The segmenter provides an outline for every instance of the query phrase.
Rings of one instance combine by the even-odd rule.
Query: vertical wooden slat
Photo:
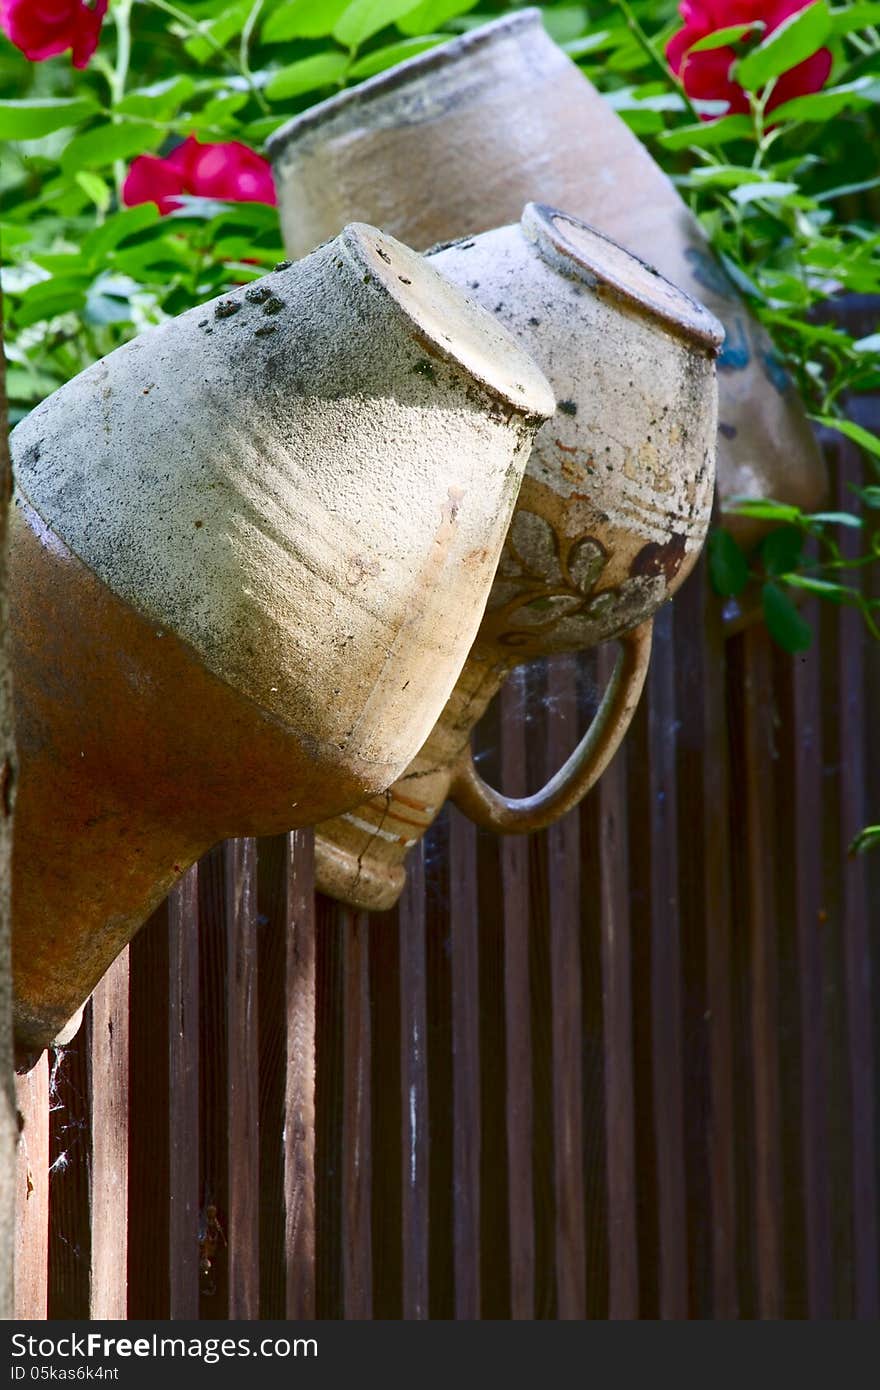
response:
[[[633,1053],[630,925],[626,779],[626,751],[621,749],[606,770],[597,790],[600,827],[600,904],[606,1140],[606,1165],[608,1200],[609,1293],[608,1314],[610,1319],[636,1319],[639,1312]],[[600,680],[607,681],[613,668],[613,654],[603,649],[599,659]]]
[[[838,686],[840,694],[838,725],[841,790],[839,853],[844,864],[842,941],[844,954],[852,1168],[854,1316],[861,1321],[880,1318],[880,1253],[878,1249],[876,1117],[876,1067],[872,1034],[873,1023],[870,915],[866,861],[861,855],[847,861],[847,848],[854,835],[868,823],[872,813],[868,803],[866,776],[867,751],[864,736],[867,725],[865,650],[868,641],[860,613],[844,607],[839,611]],[[854,498],[847,484],[862,482],[856,448],[848,444],[841,449],[838,476],[838,504],[848,510]],[[841,535],[844,554],[860,550],[862,537]]]
[[[429,1202],[428,1071],[427,1067],[425,937],[425,879],[424,842],[420,842],[410,854],[406,884],[399,908],[401,1012],[401,1070],[403,1206],[403,1318],[408,1319],[427,1319],[429,1315],[428,1261],[429,1257]]]
[[[166,898],[129,944],[129,1066],[130,1070],[128,1132],[129,1191],[128,1234],[128,1284],[127,1315],[129,1319],[167,1319],[169,1315],[172,1246],[169,1216],[172,1189],[170,1176],[171,1104],[173,1095],[168,1066],[162,1066],[163,1047],[170,1034],[169,945],[169,902]]]
[[[50,1319],[83,1320],[89,1318],[91,1233],[89,1203],[89,1175],[91,1167],[91,1142],[90,1017],[93,1005],[89,1002],[86,1006],[83,1025],[69,1044],[51,1055],[49,1077],[49,1276],[48,1315]]]
[[[481,1130],[480,1091],[478,903],[477,888],[477,850],[475,829],[456,808],[450,808],[450,878],[449,903],[452,961],[453,1097],[453,1154],[455,1311],[456,1319],[474,1320],[480,1318],[480,1176]]]
[[[793,672],[793,711],[795,735],[795,782],[793,796],[798,869],[796,887],[798,956],[801,1011],[802,1083],[802,1133],[809,1304],[810,1318],[823,1320],[832,1316],[832,1256],[828,1140],[826,1117],[826,1035],[821,933],[824,914],[822,906],[822,759],[818,654],[814,651],[796,659]],[[806,607],[815,624],[814,604]]]
[[[586,1276],[582,1086],[582,995],[580,938],[580,878],[578,814],[575,810],[548,830],[547,839],[551,969],[556,1267],[558,1318],[568,1320],[586,1317]],[[565,658],[551,663],[546,684],[551,711],[547,742],[547,769],[550,776],[560,767],[574,744],[577,725],[577,674],[573,659]]]
[[[286,1258],[286,1316],[293,1320],[312,1319],[315,1315],[315,1095],[316,963],[314,887],[314,838],[311,830],[293,832],[289,837],[286,869],[287,991],[286,1070],[284,1146],[285,1238]]]
[[[170,1318],[175,1319],[197,1319],[199,1314],[199,1001],[198,866],[193,866],[170,895],[168,906],[169,957],[168,962],[169,1009],[168,1067],[169,1071],[169,1210]]]
[[[678,843],[676,766],[676,708],[674,670],[674,634],[671,605],[666,605],[655,618],[654,649],[648,679],[650,832],[651,836],[651,914],[652,1058],[660,1252],[660,1317],[679,1321],[688,1315],[688,1273],[685,1176],[681,974],[678,886]]]
[[[256,906],[257,898],[255,844],[251,838],[229,841],[224,848],[228,966],[227,979],[228,1041],[228,1125],[229,1213],[228,1221],[229,1313],[230,1319],[255,1319],[259,1317],[259,1117]]]
[[[758,1312],[760,1317],[773,1320],[783,1315],[781,1227],[782,1193],[778,1040],[778,955],[773,874],[774,784],[774,714],[770,638],[762,624],[751,627],[743,637],[745,697],[744,714],[749,923],[752,1080],[754,1103],[754,1225]]]
[[[92,995],[90,1057],[92,1098],[91,1241],[91,1280],[90,1317],[96,1320],[119,1320],[127,1317],[129,1028],[129,953],[126,947],[102,979]]]
[[[535,1246],[532,1156],[533,1125],[529,950],[529,846],[525,836],[504,836],[501,843],[501,861],[505,955],[506,1119],[508,1166],[508,1205],[511,1315],[514,1320],[530,1320],[534,1317]],[[525,731],[525,672],[517,669],[502,689],[502,787],[507,796],[520,797],[527,793]]]
[[[730,851],[728,817],[729,791],[725,646],[720,609],[706,582],[701,652],[703,667],[703,807],[705,843],[703,874],[703,905],[706,946],[706,999],[709,1017],[710,1079],[711,1112],[708,1139],[710,1175],[712,1242],[712,1313],[716,1320],[737,1318],[736,1219],[734,1085],[730,871]]]
[[[48,1055],[45,1051],[29,1072],[16,1077],[15,1092],[20,1127],[17,1152],[14,1271],[14,1317],[18,1320],[44,1320],[48,1315],[49,1154],[49,1070]]]
[[[355,1320],[369,1320],[372,1316],[372,1245],[371,1204],[372,1173],[371,1098],[371,1035],[369,955],[369,920],[366,914],[340,908],[344,937],[344,1015],[343,1188],[343,1280],[344,1318]]]

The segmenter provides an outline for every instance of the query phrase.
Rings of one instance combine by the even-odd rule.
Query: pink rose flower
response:
[[[123,202],[129,206],[150,201],[156,202],[161,214],[165,215],[180,205],[178,195],[187,194],[225,201],[277,203],[270,165],[263,157],[239,142],[201,143],[191,135],[166,158],[149,155],[141,155],[133,161],[123,187]]]
[[[90,4],[80,0],[0,0],[0,26],[13,43],[32,61],[41,61],[71,49],[73,65],[78,68],[86,67],[98,44],[103,19],[108,8],[108,0],[95,0]]]
[[[742,87],[730,78],[730,70],[737,57],[734,48],[727,46],[696,53],[688,52],[697,41],[720,29],[763,20],[765,36],[794,14],[806,8],[813,0],[682,0],[679,8],[685,27],[676,32],[667,44],[666,55],[672,70],[679,76],[688,95],[694,99],[728,101],[728,114],[744,114],[749,112],[748,100]],[[768,111],[794,98],[820,90],[828,78],[832,63],[831,51],[824,48],[779,76],[767,104]]]

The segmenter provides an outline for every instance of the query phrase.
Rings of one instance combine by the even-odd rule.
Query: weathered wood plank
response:
[[[129,953],[126,947],[102,979],[92,995],[90,1050],[92,1107],[91,1226],[91,1278],[90,1317],[96,1320],[118,1320],[127,1318],[128,1207],[129,1185],[128,1140],[129,1071]]]
[[[754,1201],[753,1226],[756,1251],[757,1307],[760,1317],[772,1320],[783,1316],[782,1244],[782,1166],[780,1134],[778,952],[773,866],[775,807],[774,782],[774,697],[772,681],[770,637],[761,623],[750,628],[744,635],[744,697],[745,809],[747,829],[752,1081],[754,1104]]]
[[[169,1316],[173,1319],[196,1319],[199,1315],[199,980],[198,866],[194,866],[170,895],[168,906],[168,963],[169,1011],[168,1058],[170,1122],[169,1127],[169,1188],[170,1294]]]
[[[477,855],[476,830],[455,807],[450,808],[450,891],[449,918],[451,941],[453,1064],[453,1152],[455,1312],[456,1319],[472,1320],[480,1318],[480,1172],[481,1150],[479,981]]]
[[[809,1301],[810,1318],[825,1320],[833,1315],[832,1280],[832,1256],[826,1078],[827,1048],[822,936],[824,915],[822,892],[822,823],[823,777],[820,696],[820,658],[815,646],[809,653],[796,658],[792,672],[795,755],[793,798],[798,870],[796,887],[798,958],[800,982],[802,1071],[802,1134]],[[816,623],[815,604],[805,605],[805,614]]]
[[[535,1247],[532,1147],[533,1137],[532,1056],[529,951],[529,844],[524,836],[505,836],[500,844],[504,924],[505,973],[506,1123],[508,1166],[508,1206],[511,1318],[528,1321],[534,1317]],[[507,796],[520,797],[527,793],[525,732],[526,709],[526,681],[524,671],[516,670],[502,689],[502,788]]]
[[[586,1317],[586,1260],[585,1237],[582,1042],[582,994],[580,936],[580,869],[578,813],[576,809],[547,831],[552,1007],[555,1223],[558,1318],[579,1319]],[[577,673],[573,658],[562,658],[550,664],[547,679],[548,700],[552,711],[547,738],[547,773],[551,776],[562,764],[575,743],[577,728]]]
[[[310,1319],[315,1317],[316,1202],[315,1189],[315,1098],[316,974],[313,831],[303,830],[289,835],[286,870],[287,952],[286,978],[287,1002],[284,1164],[286,1275],[286,1315],[291,1320]]]
[[[15,1190],[14,1314],[15,1320],[44,1320],[48,1315],[49,1192],[49,1058],[44,1051],[36,1063],[27,1074],[16,1076],[15,1094],[19,1120]]]
[[[735,1153],[737,1141],[734,1107],[735,1082],[733,1036],[730,853],[730,802],[726,686],[726,654],[720,607],[705,582],[701,649],[704,693],[702,731],[703,801],[705,843],[703,873],[703,902],[706,960],[706,1001],[709,1018],[710,1114],[707,1136],[710,1174],[712,1246],[712,1307],[715,1320],[736,1318],[739,1312],[736,1261],[736,1206]]]
[[[665,1319],[681,1320],[688,1316],[687,1204],[685,1172],[682,1019],[676,757],[675,645],[672,607],[668,604],[655,618],[654,649],[647,683],[651,854],[651,919],[652,1061],[660,1252],[660,1316]]]
[[[352,1320],[372,1319],[373,1293],[372,1231],[371,1021],[370,1016],[369,920],[366,914],[339,907],[343,936],[344,1082],[342,1151],[343,1167],[343,1282],[344,1318]]]
[[[401,1156],[403,1179],[402,1223],[403,1229],[403,1318],[408,1319],[427,1319],[429,1315],[429,1170],[427,1028],[425,949],[425,877],[424,842],[419,842],[408,859],[407,881],[399,908],[401,1016],[401,1102],[403,1114]]]
[[[255,844],[251,838],[228,841],[224,848],[228,963],[227,982],[228,1041],[228,1126],[229,1204],[228,1223],[229,1317],[233,1319],[255,1319],[259,1317],[259,1124],[256,902],[257,898]]]
[[[626,751],[623,747],[613,759],[598,786],[601,948],[606,1135],[607,1231],[609,1262],[608,1317],[613,1320],[638,1318],[639,1306],[633,1052],[627,801],[626,792]],[[609,680],[613,667],[613,653],[603,650],[599,659],[600,681]]]

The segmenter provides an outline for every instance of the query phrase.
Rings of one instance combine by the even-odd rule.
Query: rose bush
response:
[[[95,0],[91,5],[82,0],[0,0],[0,26],[15,45],[32,61],[41,61],[71,49],[73,66],[83,69],[96,50],[109,0]]]
[[[260,202],[274,206],[276,197],[271,168],[267,160],[240,142],[203,143],[190,135],[166,159],[147,154],[134,159],[122,188],[122,200],[128,207],[155,201],[161,214],[166,215],[180,205],[179,194],[187,194],[231,202]]]
[[[694,45],[717,32],[738,26],[755,25],[754,33],[769,35],[787,20],[812,4],[816,0],[683,0],[678,9],[685,24],[666,44],[666,55],[672,69],[681,79],[686,91],[691,98],[728,102],[728,114],[748,113],[751,108],[746,90],[730,75],[738,56],[737,49],[728,44],[693,52]],[[832,64],[831,51],[823,47],[776,78],[764,109],[768,111],[794,98],[821,90],[828,78]]]

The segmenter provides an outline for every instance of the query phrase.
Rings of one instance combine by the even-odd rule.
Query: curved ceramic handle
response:
[[[590,727],[573,753],[542,790],[533,795],[519,799],[508,798],[488,785],[476,770],[469,747],[456,771],[449,794],[451,800],[477,825],[501,833],[528,833],[545,828],[579,803],[602,774],[616,751],[629,726],[642,692],[651,653],[652,621],[648,621],[621,638],[621,652],[605,694]]]

